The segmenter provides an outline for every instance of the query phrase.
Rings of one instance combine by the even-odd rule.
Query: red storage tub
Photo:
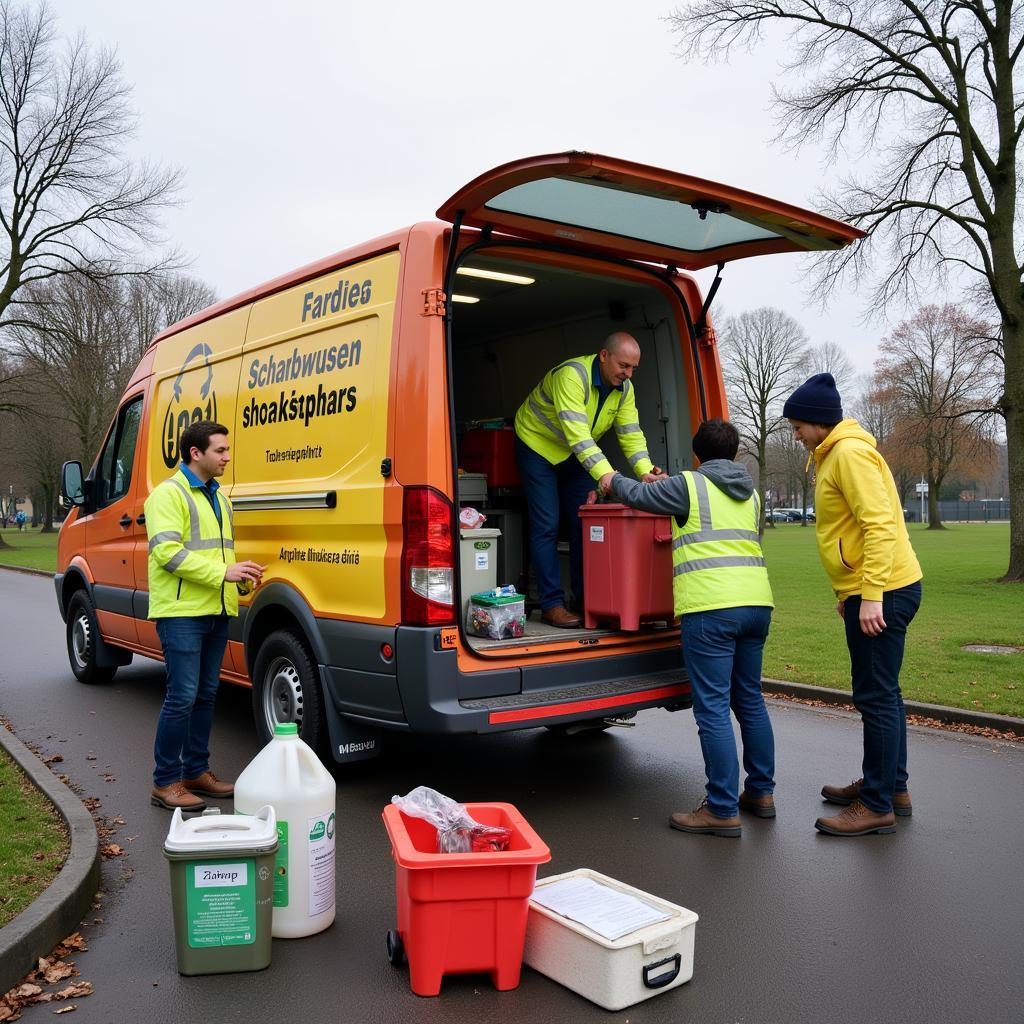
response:
[[[443,854],[437,852],[437,831],[429,822],[407,816],[391,803],[382,811],[395,862],[398,933],[409,961],[411,991],[422,996],[438,995],[444,974],[489,973],[497,990],[513,989],[519,985],[529,901],[535,885],[537,865],[551,861],[550,851],[513,805],[505,803],[466,803],[467,812],[480,824],[505,826],[513,833],[507,851]]]
[[[670,624],[675,618],[672,588],[671,521],[668,516],[656,515],[614,503],[581,506],[579,510],[583,532],[584,624],[587,629],[596,628],[599,622],[616,624],[622,631],[637,631],[642,621],[664,621]]]
[[[471,429],[464,434],[459,449],[459,464],[465,471],[486,474],[489,488],[522,486],[514,451],[515,433],[511,426],[499,429]]]

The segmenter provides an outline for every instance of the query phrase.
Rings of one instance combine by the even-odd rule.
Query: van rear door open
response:
[[[511,162],[482,174],[454,194],[436,212],[440,219],[579,249],[613,257],[659,263],[691,271],[738,259],[765,254],[838,249],[864,236],[864,232],[843,223],[788,204],[714,182],[596,154],[571,152],[534,157]]]

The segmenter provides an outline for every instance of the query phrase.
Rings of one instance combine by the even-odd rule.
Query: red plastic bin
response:
[[[488,487],[521,487],[521,479],[516,461],[514,448],[515,434],[511,426],[499,429],[471,429],[464,434],[459,447],[459,465],[468,472],[483,473],[487,476]]]
[[[537,866],[551,860],[550,851],[513,805],[505,803],[466,803],[469,814],[481,824],[509,827],[512,835],[507,851],[453,854],[437,853],[437,830],[425,820],[409,817],[389,803],[382,815],[391,843],[395,862],[398,931],[409,962],[411,991],[420,996],[438,996],[444,974],[489,973],[497,990],[515,989],[520,981],[529,900],[534,888]]]
[[[583,534],[584,626],[593,630],[600,622],[616,624],[622,631],[637,631],[642,621],[663,621],[671,623],[675,618],[672,588],[671,521],[668,516],[656,515],[614,503],[581,506],[579,510]]]

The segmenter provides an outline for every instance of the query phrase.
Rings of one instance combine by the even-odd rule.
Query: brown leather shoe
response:
[[[762,818],[774,818],[776,814],[773,795],[769,794],[754,796],[745,791],[739,795],[739,808]]]
[[[821,791],[822,797],[828,802],[839,805],[848,805],[859,798],[863,782],[862,778],[853,781],[846,787],[824,786]],[[912,804],[910,795],[908,791],[895,791],[892,798],[893,810],[896,815],[906,817],[912,816]]]
[[[671,814],[669,823],[672,828],[689,833],[700,834],[709,834],[725,837],[739,837],[741,833],[741,822],[739,816],[725,818],[714,815],[704,801],[693,811],[688,813],[678,812]]]
[[[859,800],[855,800],[836,816],[816,819],[815,826],[819,831],[835,836],[859,836],[875,833],[883,834],[895,832],[895,813],[880,814],[868,808]]]
[[[554,607],[542,612],[542,621],[550,625],[561,628],[579,628],[582,621],[580,617],[569,612],[565,607],[560,605]]]
[[[232,796],[234,791],[234,784],[220,781],[211,770],[207,770],[199,776],[193,779],[183,781],[184,787],[192,793],[213,798],[219,798]]]
[[[151,804],[171,810],[180,808],[184,811],[202,811],[206,806],[205,801],[190,792],[181,781],[175,781],[163,787],[154,787],[151,793]]]

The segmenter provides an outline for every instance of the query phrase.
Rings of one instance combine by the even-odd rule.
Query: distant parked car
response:
[[[794,521],[790,513],[791,510],[781,509],[771,509],[766,512],[766,519],[773,522],[792,522]]]

